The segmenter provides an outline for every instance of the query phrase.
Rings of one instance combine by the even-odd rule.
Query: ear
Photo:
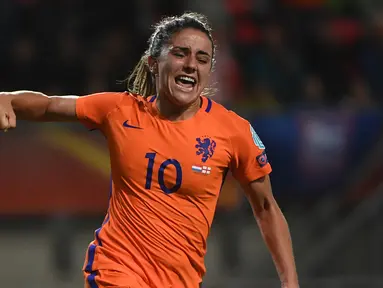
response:
[[[150,70],[152,74],[157,75],[158,73],[158,63],[156,59],[151,56],[149,56],[148,59],[148,65]]]

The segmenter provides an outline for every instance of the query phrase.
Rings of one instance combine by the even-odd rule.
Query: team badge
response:
[[[216,146],[216,142],[210,138],[208,137],[199,137],[197,138],[196,139],[197,143],[195,146],[196,150],[197,148],[196,154],[197,156],[201,155],[201,159],[204,163],[210,158],[213,156]]]

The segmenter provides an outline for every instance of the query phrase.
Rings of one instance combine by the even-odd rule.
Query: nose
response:
[[[197,69],[197,60],[191,54],[186,60],[184,66],[184,70],[185,72],[191,74],[189,73],[194,73]]]

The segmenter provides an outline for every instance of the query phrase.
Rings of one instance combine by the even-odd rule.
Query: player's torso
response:
[[[115,113],[109,123],[110,134],[109,141],[114,144],[110,146],[112,163],[112,168],[119,171],[124,179],[137,190],[149,190],[153,194],[161,194],[177,196],[205,199],[217,197],[230,159],[230,145],[228,137],[216,125],[212,125],[208,113],[199,113],[198,117],[176,123],[161,119],[144,110],[137,109],[133,107],[124,107]]]
[[[114,187],[109,210],[110,220],[99,235],[103,242],[103,249],[108,249],[109,253],[116,251],[116,258],[122,258],[127,267],[133,263],[128,259],[140,259],[139,263],[148,263],[157,267],[156,273],[150,277],[162,279],[158,283],[167,283],[168,279],[176,275],[174,287],[181,276],[184,282],[198,284],[205,271],[203,258],[206,251],[206,240],[213,217],[221,186],[231,158],[231,145],[226,130],[221,128],[220,124],[204,105],[192,119],[175,123],[160,118],[149,110],[146,102],[140,106],[134,101],[133,104],[119,107],[108,117],[104,132],[108,139]],[[141,269],[133,269],[137,274]],[[165,274],[161,276],[158,271]]]

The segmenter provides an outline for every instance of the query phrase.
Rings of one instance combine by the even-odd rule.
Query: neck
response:
[[[156,105],[159,112],[162,116],[171,121],[177,121],[186,120],[194,116],[196,112],[200,109],[201,101],[201,97],[198,97],[196,101],[195,101],[189,105],[182,107],[176,105],[170,102],[167,97],[162,96],[158,95],[157,98]]]

